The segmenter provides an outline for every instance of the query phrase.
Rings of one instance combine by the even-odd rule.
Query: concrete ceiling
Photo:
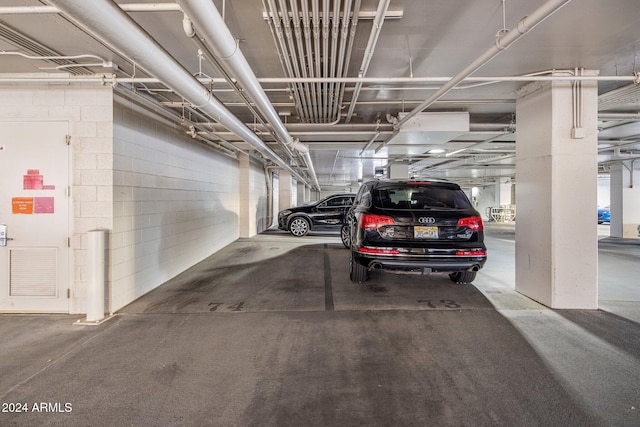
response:
[[[317,2],[320,17],[326,2],[331,18],[335,8],[353,13],[357,2],[309,0],[310,34],[305,38],[302,1],[214,0],[215,5],[290,135],[309,147],[309,157],[323,191],[356,186],[359,179],[366,178],[396,162],[408,163],[411,174],[444,177],[470,186],[514,179],[517,124],[515,113],[515,92],[529,81],[524,76],[549,76],[552,70],[570,75],[578,69],[599,70],[599,142],[601,170],[624,155],[640,154],[640,116],[640,90],[635,90],[634,75],[638,70],[637,57],[640,46],[640,16],[636,0],[576,0],[570,1],[431,105],[423,113],[463,113],[468,119],[467,128],[430,127],[428,116],[418,116],[418,130],[401,132],[393,139],[393,121],[410,112],[496,43],[496,39],[542,6],[545,1],[515,0],[391,0],[382,21],[375,15],[381,3],[377,0],[361,0],[356,29],[351,34],[353,19],[328,20],[328,50],[323,49],[323,20],[319,20],[319,52],[313,44],[313,4]],[[212,118],[189,113],[189,101],[166,89],[172,85],[164,81],[131,82],[131,78],[153,78],[155,70],[146,70],[125,52],[110,48],[110,41],[85,30],[82,20],[43,7],[58,3],[33,0],[0,0],[0,84],[27,84],[16,77],[43,77],[41,85],[55,78],[104,75],[149,96],[179,116],[186,112],[194,122],[204,122],[212,133],[243,150],[251,147]],[[198,56],[198,47],[183,31],[183,14],[174,2],[137,1],[134,5],[155,5],[151,12],[129,7],[127,14],[192,75],[199,76],[211,93],[305,178],[313,181],[301,155],[283,147],[258,119],[206,55]],[[297,7],[301,32],[296,37],[294,20],[290,19],[292,35],[286,59],[279,53],[277,24],[285,25],[282,15],[293,16],[292,7]],[[285,60],[309,77],[315,64],[321,68],[317,80],[303,83],[290,78]],[[380,30],[370,55],[364,56],[374,28]],[[328,107],[326,115],[313,112],[326,101]],[[340,43],[343,23],[347,32],[343,49]],[[116,1],[123,9],[132,2]],[[336,72],[321,70],[326,63]],[[316,52],[320,62],[313,63]]]

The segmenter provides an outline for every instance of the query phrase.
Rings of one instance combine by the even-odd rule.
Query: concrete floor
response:
[[[456,286],[445,276],[421,276],[375,273],[369,283],[357,286],[348,280],[348,254],[335,235],[314,235],[299,240],[281,232],[271,232],[236,242],[122,310],[101,326],[72,326],[73,321],[82,316],[0,315],[0,425],[94,425],[332,426],[339,425],[506,425],[533,426],[640,425],[640,245],[605,237],[606,228],[600,225],[600,310],[550,310],[514,291],[514,227],[487,223],[487,243],[490,258],[472,286]]]

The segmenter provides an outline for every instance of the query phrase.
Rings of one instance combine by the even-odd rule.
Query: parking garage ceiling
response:
[[[515,146],[517,138],[516,90],[534,80],[580,79],[584,70],[599,70],[599,163],[604,173],[611,163],[640,156],[640,96],[637,52],[640,47],[640,18],[636,0],[579,0],[551,1],[509,0],[286,0],[142,1],[0,0],[0,84],[111,84],[124,95],[157,109],[199,141],[232,156],[243,150],[267,163],[290,169],[300,180],[327,191],[348,188],[397,162],[408,165],[411,175],[443,177],[475,187],[515,178]]]

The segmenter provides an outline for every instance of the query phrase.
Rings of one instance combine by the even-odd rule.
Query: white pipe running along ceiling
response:
[[[233,76],[254,101],[256,106],[276,132],[280,142],[300,152],[303,157],[316,188],[320,189],[319,183],[307,147],[299,143],[295,143],[274,108],[241,51],[236,40],[231,33],[217,9],[212,2],[202,2],[190,0],[177,0],[186,15],[193,23],[196,28],[197,35],[203,38],[206,45],[211,47],[216,58],[225,64]]]
[[[263,4],[285,74],[289,77],[298,79],[337,78],[345,77],[348,70],[360,8],[361,0],[332,0],[313,0],[310,7],[308,1],[303,1],[299,9],[298,2],[281,0],[263,0]],[[345,88],[344,82],[326,81],[304,82],[290,83],[290,89],[293,94],[297,113],[302,121],[312,123],[333,123],[339,121],[341,113],[341,104]]]
[[[430,106],[449,92],[461,82],[490,61],[501,52],[506,49],[544,20],[550,16],[572,0],[549,0],[530,14],[521,19],[515,27],[504,34],[496,38],[495,44],[491,46],[433,94],[401,119],[394,122],[394,134],[377,147],[376,152],[386,146],[404,124]]]
[[[252,146],[266,158],[271,160],[307,185],[306,180],[294,170],[211,94],[208,90],[120,8],[110,0],[79,1],[73,0],[47,0],[49,4],[55,6],[81,27],[92,33],[120,53],[161,81],[167,86],[213,119],[219,122]]]

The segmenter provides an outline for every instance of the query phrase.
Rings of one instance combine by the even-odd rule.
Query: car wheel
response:
[[[343,225],[341,228],[341,239],[342,243],[345,247],[346,248],[350,248],[350,229],[348,225]]]
[[[457,272],[449,274],[450,279],[454,282],[458,284],[467,284],[472,283],[476,276],[476,272],[474,271],[463,271],[461,272]]]
[[[350,277],[351,281],[357,283],[366,282],[368,279],[368,269],[364,266],[356,262],[354,258],[353,252],[352,251],[350,262]]]
[[[289,225],[289,230],[291,234],[297,237],[301,237],[306,235],[309,230],[309,223],[306,219],[301,217],[297,217],[292,220]]]

